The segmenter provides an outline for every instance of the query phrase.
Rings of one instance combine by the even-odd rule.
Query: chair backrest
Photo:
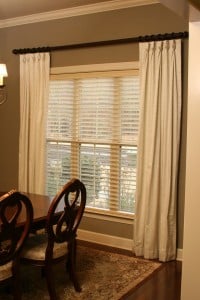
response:
[[[51,257],[54,243],[61,243],[65,241],[68,242],[71,240],[75,239],[77,230],[79,225],[82,218],[86,203],[86,190],[84,184],[78,179],[75,178],[70,180],[67,184],[64,185],[61,191],[57,193],[57,194],[52,201],[48,212],[46,226],[46,231],[48,235],[48,254],[46,253],[47,256]],[[56,219],[56,211],[62,208],[62,212]]]
[[[11,190],[11,191],[7,193],[0,197],[0,266],[10,261],[15,259],[19,254],[26,239],[28,235],[33,218],[33,208],[31,202],[28,197],[20,193],[15,190]]]

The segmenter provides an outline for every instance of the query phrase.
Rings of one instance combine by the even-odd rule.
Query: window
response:
[[[71,177],[79,177],[84,183],[87,190],[87,210],[114,215],[134,214],[134,199],[136,184],[136,170],[137,148],[139,113],[139,85],[138,70],[113,70],[81,72],[51,75],[47,122],[47,173],[46,188],[48,194],[54,196],[60,187],[66,183]],[[123,69],[123,64],[119,65]]]

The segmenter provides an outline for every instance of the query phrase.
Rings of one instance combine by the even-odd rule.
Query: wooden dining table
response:
[[[31,231],[34,231],[45,227],[46,219],[49,207],[52,200],[49,196],[36,194],[30,193],[22,193],[24,194],[30,199],[33,207],[33,222],[31,227]],[[23,218],[23,214],[22,213],[22,218]],[[23,223],[23,219],[21,220]]]
[[[22,191],[22,194],[26,195],[31,201],[33,208],[33,220],[30,232],[34,232],[45,227],[47,215],[50,204],[52,200],[49,196],[36,194],[30,193],[23,193]],[[17,224],[18,227],[23,226],[25,222],[25,211],[24,213],[23,210],[18,219]],[[63,210],[63,206],[59,206],[56,212],[55,217],[55,222],[60,215]],[[0,196],[1,196],[5,193],[4,192],[0,192]],[[0,238],[2,238],[1,233],[0,234]]]

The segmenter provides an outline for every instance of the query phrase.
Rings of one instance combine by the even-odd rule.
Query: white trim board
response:
[[[160,1],[156,0],[113,0],[111,1],[103,2],[78,6],[70,8],[63,9],[40,13],[17,17],[8,19],[0,20],[0,28],[10,27],[32,23],[47,21],[52,20],[72,17],[91,14],[109,11],[127,8],[132,7],[148,5],[160,3]]]
[[[181,261],[183,261],[183,249],[178,248],[177,251],[177,256],[176,260]]]
[[[94,243],[108,246],[126,250],[133,251],[134,247],[133,240],[125,238],[114,236],[103,234],[85,230],[79,229],[78,232],[77,237],[80,241],[81,240]],[[177,256],[176,260],[181,261],[182,261],[182,249],[177,249]]]
[[[98,233],[90,231],[84,230],[79,229],[78,232],[77,237],[79,240],[83,240],[89,242],[95,243],[108,246],[132,251],[133,247],[133,240],[115,236],[114,236]]]
[[[75,66],[55,67],[51,68],[50,73],[51,71],[51,75],[62,74],[66,74],[86,72],[101,72],[106,71],[128,70],[138,70],[139,68],[139,62],[137,61],[133,61],[131,62],[111,63],[98,64],[84,65]]]

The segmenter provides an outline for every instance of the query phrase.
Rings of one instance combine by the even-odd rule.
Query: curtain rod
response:
[[[172,32],[172,33],[159,34],[155,35],[150,35],[135,37],[127,38],[112,40],[99,41],[93,42],[83,43],[73,44],[58,46],[49,46],[43,47],[31,48],[13,49],[12,53],[17,54],[25,54],[29,53],[46,52],[50,52],[62,50],[78,49],[83,48],[95,47],[113,45],[126,44],[131,43],[142,42],[157,41],[175,39],[179,39],[188,38],[189,35],[188,32],[180,32],[176,33]]]

